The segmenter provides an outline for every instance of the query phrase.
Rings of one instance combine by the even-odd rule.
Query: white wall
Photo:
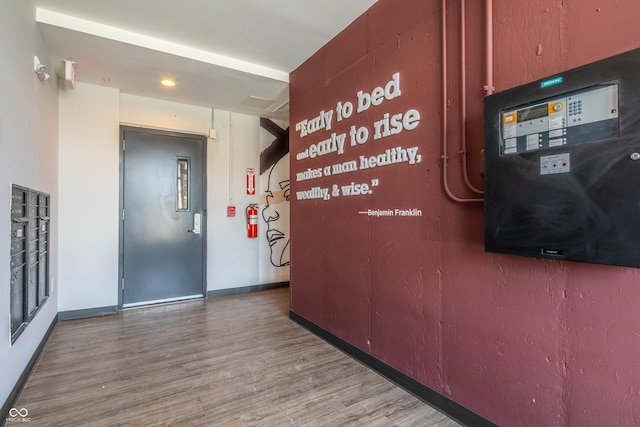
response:
[[[214,114],[214,126],[218,137],[208,145],[208,269],[208,290],[214,290],[250,286],[259,284],[259,239],[248,239],[245,214],[245,208],[250,204],[258,204],[259,200],[258,190],[255,195],[246,195],[246,176],[247,168],[254,168],[259,179],[259,118],[216,110]],[[236,217],[227,217],[227,206],[236,206]]]
[[[34,72],[33,56],[37,55],[50,71],[54,66],[47,60],[48,54],[35,23],[35,8],[32,0],[0,1],[0,51],[2,55],[2,70],[0,74],[0,166],[0,342],[0,405],[4,404],[15,384],[58,312],[57,268],[58,220],[58,180],[57,175],[58,139],[57,81],[53,71],[51,79],[40,83]],[[10,322],[9,252],[10,248],[10,189],[13,183],[51,194],[51,226],[50,283],[53,287],[49,298],[15,343],[11,347]]]
[[[60,89],[59,139],[60,143],[60,247],[59,310],[64,311],[113,306],[118,304],[117,282],[118,276],[119,224],[118,220],[119,202],[119,93],[117,89],[80,83],[76,83],[75,90]]]
[[[121,124],[127,125],[188,133],[202,135],[208,135],[211,121],[211,109],[196,106],[164,101],[126,94],[121,94],[120,101],[120,115],[119,120]]]

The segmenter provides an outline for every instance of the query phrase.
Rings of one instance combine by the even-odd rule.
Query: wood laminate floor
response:
[[[263,292],[128,310],[112,316],[59,322],[15,406],[28,409],[29,426],[380,426],[455,426],[459,425],[288,319],[288,288]]]

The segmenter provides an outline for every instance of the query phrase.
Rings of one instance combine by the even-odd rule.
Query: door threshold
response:
[[[205,295],[199,294],[197,295],[183,296],[156,300],[140,302],[123,304],[123,309],[133,308],[137,307],[169,303],[186,301],[188,300],[203,299]]]

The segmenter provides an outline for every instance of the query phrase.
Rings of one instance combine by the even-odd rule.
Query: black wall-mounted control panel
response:
[[[491,252],[615,265],[640,267],[640,49],[636,49],[521,86],[488,96],[485,100],[485,250]]]

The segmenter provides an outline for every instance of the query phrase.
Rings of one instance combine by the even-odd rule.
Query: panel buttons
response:
[[[564,103],[562,102],[553,102],[548,104],[548,114],[551,115],[558,112],[562,111],[564,108]]]
[[[568,112],[569,116],[574,116],[582,114],[582,100],[576,100],[578,101],[569,102],[568,107]]]

